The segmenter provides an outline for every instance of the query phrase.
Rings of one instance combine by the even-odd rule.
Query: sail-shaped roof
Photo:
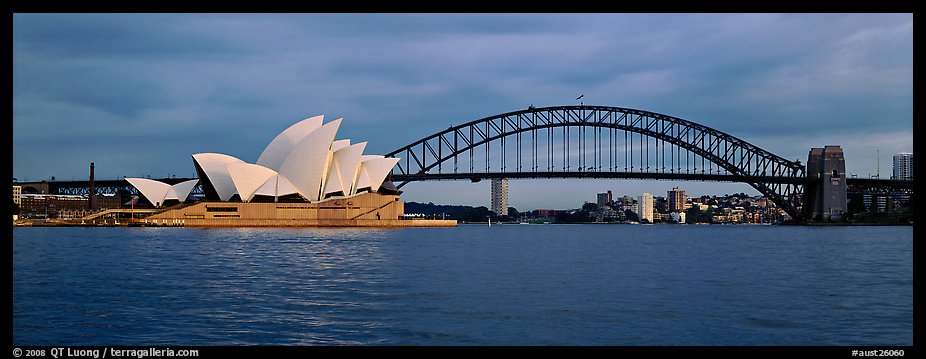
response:
[[[200,180],[197,179],[181,182],[171,186],[171,191],[169,191],[168,196],[164,199],[176,199],[182,202],[186,201],[193,189]]]
[[[362,155],[367,143],[363,142],[351,145],[350,139],[335,140],[342,118],[323,124],[323,115],[305,119],[287,128],[273,139],[263,151],[255,164],[250,164],[232,156],[218,153],[199,153],[192,156],[207,200],[228,201],[236,195],[243,201],[248,202],[256,196],[271,196],[275,197],[298,194],[308,201],[319,201],[330,195],[348,196],[355,195],[359,190],[378,191],[386,178],[399,159],[373,155]],[[160,185],[136,180],[133,185],[140,186],[158,203],[174,196],[184,200],[196,183],[184,183],[168,189]]]
[[[284,177],[277,173],[268,179],[261,187],[257,189],[254,195],[277,197],[298,193],[294,185],[293,185]]]
[[[372,155],[364,155],[361,160],[360,169],[360,175],[358,176],[355,193],[361,189],[368,188],[370,192],[374,192],[378,191],[386,177],[388,176],[392,169],[399,160],[399,158],[386,158],[382,156]]]
[[[168,200],[178,200],[182,202],[186,200],[198,180],[191,180],[172,185],[158,181],[144,178],[126,178],[126,180],[138,190],[149,202],[157,207],[161,206]]]
[[[227,163],[229,173],[231,177],[242,202],[249,202],[253,197],[258,189],[270,178],[277,176],[276,171],[257,164],[241,163]]]
[[[283,163],[292,151],[295,145],[301,141],[307,136],[316,130],[322,127],[323,115],[319,115],[301,121],[289,127],[273,139],[262,152],[256,163],[263,166],[274,170],[279,171]]]
[[[193,155],[194,162],[202,172],[199,177],[203,182],[204,189],[207,193],[207,198],[212,191],[221,201],[228,201],[237,191],[227,167],[228,163],[245,163],[242,160],[228,155],[217,153],[201,153]]]
[[[367,143],[362,142],[342,148],[333,152],[331,165],[325,187],[324,195],[339,193],[342,195],[350,195],[360,167],[360,160]]]
[[[326,124],[309,134],[294,146],[282,164],[278,173],[289,180],[301,196],[310,201],[317,201],[321,199],[324,182],[327,178],[327,174],[332,155],[330,148],[342,120],[338,119]]]

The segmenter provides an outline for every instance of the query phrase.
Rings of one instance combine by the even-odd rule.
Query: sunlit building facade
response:
[[[374,193],[381,190],[386,179],[399,159],[375,155],[363,155],[367,142],[352,144],[349,139],[335,140],[342,118],[323,124],[323,116],[315,116],[294,124],[275,137],[261,153],[256,163],[248,163],[235,157],[220,153],[199,153],[191,155],[199,179],[173,185],[142,178],[126,178],[154,206],[161,207],[167,204],[184,202],[197,184],[201,185],[206,201],[231,202],[307,202],[314,203],[333,198],[348,198],[364,193]],[[389,182],[384,190],[398,193]]]
[[[491,210],[499,216],[508,216],[508,178],[494,178],[491,183]]]
[[[685,191],[680,189],[679,187],[674,187],[673,189],[667,192],[668,212],[673,213],[683,213],[685,210],[687,198]]]
[[[646,222],[653,223],[654,219],[654,199],[652,194],[644,192],[639,196],[637,206],[637,214],[639,217],[641,223]]]

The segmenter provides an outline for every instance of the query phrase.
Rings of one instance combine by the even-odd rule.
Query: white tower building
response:
[[[904,152],[893,155],[893,179],[900,180],[913,180],[913,154]]]
[[[652,194],[644,192],[639,196],[637,206],[637,213],[641,222],[648,221],[649,223],[653,223],[653,216],[654,202]]]
[[[497,178],[492,180],[491,189],[491,210],[499,216],[508,216],[508,178]]]

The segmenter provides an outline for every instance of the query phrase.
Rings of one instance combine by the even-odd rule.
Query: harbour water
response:
[[[366,229],[286,228],[92,228],[70,227],[20,228],[13,229],[13,345],[592,345],[596,346],[735,345],[913,345],[913,227],[857,227],[641,225],[491,225],[436,228]]]

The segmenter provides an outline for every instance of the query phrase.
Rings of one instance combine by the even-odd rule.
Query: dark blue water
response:
[[[405,229],[237,229],[149,228],[15,228],[13,234],[13,345],[652,345],[913,345],[912,227],[849,227],[610,225],[463,225],[457,228]]]

